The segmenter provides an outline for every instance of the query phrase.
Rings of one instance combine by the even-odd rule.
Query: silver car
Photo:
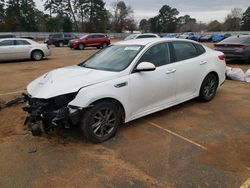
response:
[[[0,39],[0,62],[5,61],[17,60],[28,59],[32,59],[38,61],[43,59],[43,58],[51,55],[51,51],[47,45],[45,44],[41,44],[29,39],[17,38],[6,38],[4,39]]]

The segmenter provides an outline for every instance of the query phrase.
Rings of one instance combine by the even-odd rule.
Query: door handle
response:
[[[202,61],[201,60],[200,65],[203,65],[207,63],[207,61]]]
[[[168,74],[175,73],[176,71],[176,69],[172,69],[170,70],[169,70],[165,73]]]

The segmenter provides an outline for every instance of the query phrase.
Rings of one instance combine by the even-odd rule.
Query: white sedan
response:
[[[32,59],[38,61],[46,57],[51,55],[51,52],[49,48],[46,44],[40,44],[34,41],[29,39],[17,38],[6,38],[4,39],[0,39],[0,62],[3,61],[19,60],[26,59]]]
[[[29,125],[34,135],[40,134],[42,130],[48,132],[56,127],[64,126],[66,128],[72,125],[79,125],[81,128],[85,137],[94,142],[102,142],[113,136],[116,132],[119,125],[178,104],[197,97],[202,101],[208,102],[213,99],[216,94],[217,88],[222,85],[225,80],[225,71],[226,67],[224,54],[213,50],[193,41],[181,39],[160,39],[142,39],[123,41],[115,44],[100,51],[82,63],[78,65],[57,69],[47,73],[38,78],[29,84],[27,88],[28,94],[25,98],[29,101],[27,107],[23,109],[29,113],[26,123]],[[43,124],[39,124],[40,120]]]

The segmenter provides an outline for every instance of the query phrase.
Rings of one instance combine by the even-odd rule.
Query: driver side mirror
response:
[[[141,72],[150,71],[154,71],[156,69],[155,65],[149,62],[142,62],[138,64],[136,68],[136,72]]]

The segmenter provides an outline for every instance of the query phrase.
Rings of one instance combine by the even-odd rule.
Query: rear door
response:
[[[180,41],[176,41],[171,43],[172,44],[172,48],[175,55],[175,59],[176,77],[176,99],[177,101],[181,101],[189,98],[192,97],[200,86],[201,79],[203,79],[203,76],[205,71],[207,67],[207,63],[206,57],[202,55],[202,54],[192,42]]]
[[[24,40],[15,40],[15,44],[16,58],[19,59],[29,59],[30,57],[30,51],[32,47],[32,46],[28,41]]]
[[[8,40],[2,40],[0,43],[0,61],[2,61],[15,60],[16,58],[14,40],[6,39]]]

